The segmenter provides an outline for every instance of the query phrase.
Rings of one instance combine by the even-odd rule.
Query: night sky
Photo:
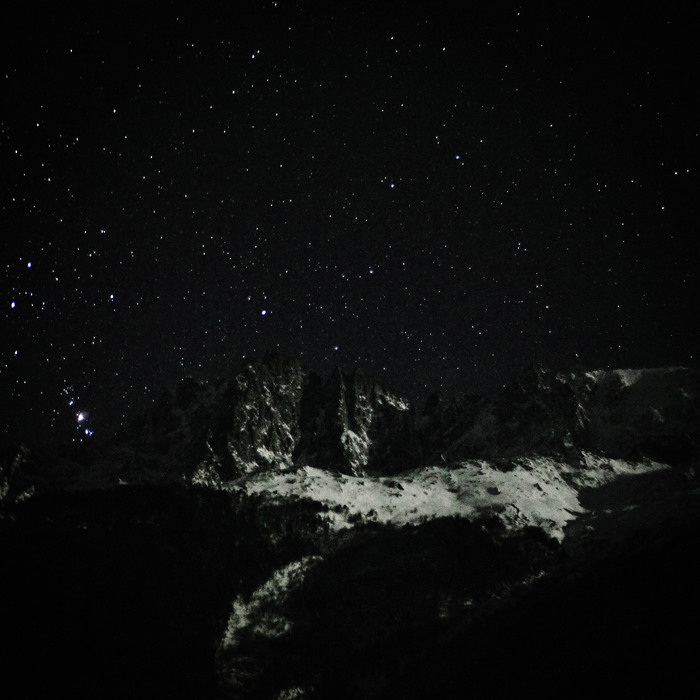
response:
[[[611,13],[600,6],[484,3],[480,9],[453,9],[455,4],[278,2],[203,3],[203,11],[158,2],[158,10],[27,8],[2,23],[0,130],[0,343],[1,439],[7,441],[96,440],[107,436],[182,375],[210,379],[232,375],[243,361],[273,352],[300,358],[319,373],[361,367],[421,405],[429,391],[473,392],[497,386],[533,362],[566,369],[698,364],[698,131],[700,27],[689,13],[660,2]]]

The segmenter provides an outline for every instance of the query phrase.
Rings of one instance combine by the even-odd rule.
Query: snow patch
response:
[[[383,394],[381,398],[382,398],[385,403],[394,408],[400,411],[409,411],[411,407],[410,403],[398,397],[387,394]]]
[[[272,464],[278,459],[278,455],[264,446],[258,446],[256,450],[257,455],[263,460],[268,463]]]
[[[302,583],[308,570],[322,559],[318,556],[307,556],[278,570],[246,600],[239,595],[233,603],[223,640],[223,649],[231,649],[238,646],[244,634],[251,633],[259,637],[275,638],[285,635],[291,628],[291,622],[279,612],[292,591]]]
[[[583,467],[579,469],[571,470],[570,479],[574,485],[580,488],[596,488],[607,484],[622,476],[633,476],[671,470],[669,465],[650,460],[635,462],[619,459],[610,458],[582,451]]]

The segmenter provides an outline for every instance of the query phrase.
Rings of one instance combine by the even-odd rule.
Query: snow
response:
[[[598,382],[615,377],[619,380],[621,386],[628,387],[636,383],[644,374],[648,374],[650,370],[638,369],[616,369],[612,370],[598,370],[587,372],[586,376]]]
[[[276,453],[263,446],[258,446],[256,450],[257,455],[265,462],[273,464],[279,457]]]
[[[344,431],[341,437],[341,442],[344,448],[352,466],[356,469],[362,469],[366,464],[366,457],[369,447],[369,438],[365,435],[359,435],[355,432],[349,429]]]
[[[400,411],[409,411],[411,407],[410,403],[396,396],[388,394],[383,394],[382,397],[385,403]]]
[[[231,686],[243,686],[247,680],[246,658],[238,656],[241,643],[251,637],[274,639],[288,634],[292,628],[292,622],[284,613],[284,605],[290,593],[302,583],[307,572],[321,560],[319,556],[307,556],[292,562],[278,570],[246,599],[239,595],[233,603],[218,655],[222,674]]]
[[[564,539],[566,525],[586,512],[579,499],[580,490],[599,488],[619,478],[669,469],[667,465],[651,462],[628,462],[584,454],[581,463],[576,465],[546,457],[534,457],[515,460],[507,472],[486,461],[467,461],[448,466],[432,466],[406,471],[392,477],[350,476],[307,466],[288,473],[259,473],[237,485],[251,495],[262,494],[274,500],[291,499],[309,499],[324,506],[324,516],[335,530],[351,527],[360,520],[400,526],[420,523],[440,517],[462,517],[470,520],[497,517],[509,531],[531,526],[538,527],[560,542]]]
[[[280,603],[286,599],[290,593],[302,583],[307,571],[322,559],[317,556],[308,556],[291,563],[274,572],[272,576],[257,589],[252,594],[246,601],[242,596],[237,597],[232,606],[223,640],[225,648],[236,647],[244,630],[251,631],[257,635],[271,638],[281,636],[289,631],[291,622],[277,614],[265,614],[271,608],[276,610],[281,608]]]
[[[586,467],[584,471],[586,474],[599,476],[602,480],[594,482],[598,485],[602,485],[609,482],[622,475],[640,475],[646,473],[652,473],[662,471],[667,471],[672,468],[668,465],[650,460],[641,462],[633,462],[620,459],[612,459],[586,452],[582,453]]]
[[[614,377],[618,379],[621,386],[626,387],[632,386],[641,380],[652,381],[663,381],[663,378],[678,372],[682,372],[687,369],[678,365],[677,367],[646,368],[640,369],[627,369],[595,370],[586,372],[585,376],[599,383],[610,379]]]

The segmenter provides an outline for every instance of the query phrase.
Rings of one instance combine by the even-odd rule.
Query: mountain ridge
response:
[[[504,666],[518,669],[518,689],[539,689],[554,665],[560,682],[581,684],[581,667],[605,669],[607,687],[645,687],[640,679],[653,672],[654,683],[695,678],[694,658],[676,643],[666,654],[657,640],[680,638],[682,617],[700,624],[700,609],[689,567],[700,540],[700,376],[686,367],[561,373],[535,367],[496,392],[447,399],[434,395],[419,415],[407,400],[363,372],[333,372],[324,380],[294,359],[249,363],[231,377],[212,384],[186,378],[109,443],[45,449],[7,448],[0,456],[0,559],[8,573],[0,603],[0,669],[7,697],[38,697],[62,688],[77,697],[319,698],[418,698],[437,686],[442,697],[463,697],[466,682],[479,695],[491,694]],[[535,649],[547,649],[547,658],[519,649],[524,628]],[[638,655],[619,665],[608,662],[630,648]],[[575,658],[561,642],[572,637]],[[575,627],[562,631],[562,619]]]
[[[447,464],[467,459],[505,460],[535,455],[576,459],[583,450],[616,458],[651,458],[667,462],[688,461],[700,455],[700,372],[684,367],[557,372],[541,367],[531,368],[496,392],[445,399],[433,394],[419,416],[410,402],[360,369],[346,374],[337,368],[325,380],[298,360],[276,356],[244,364],[234,376],[212,383],[185,377],[174,389],[164,391],[144,414],[135,418],[111,442],[94,450],[64,447],[62,459],[49,458],[57,482],[62,471],[65,483],[80,478],[85,462],[106,466],[112,482],[186,479],[214,485],[261,470],[293,469],[308,466],[356,476],[366,474],[385,476],[428,464]],[[19,465],[47,458],[26,448],[7,449],[0,468],[3,498],[12,491],[9,484],[23,472]]]

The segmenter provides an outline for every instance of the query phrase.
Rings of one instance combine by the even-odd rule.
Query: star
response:
[[[158,38],[135,26],[124,37],[96,15],[82,26],[83,45],[68,62],[44,60],[64,53],[64,33],[56,30],[10,59],[5,82],[13,97],[2,118],[11,158],[3,172],[10,195],[0,208],[0,228],[15,233],[0,240],[0,356],[13,359],[12,371],[1,375],[3,395],[10,402],[0,434],[33,441],[39,415],[46,430],[57,428],[54,406],[80,434],[94,417],[77,408],[88,394],[103,435],[118,428],[149,395],[193,370],[203,380],[219,377],[222,366],[276,350],[303,358],[318,371],[346,356],[418,403],[449,376],[457,391],[502,384],[525,363],[557,364],[577,351],[581,366],[686,364],[697,354],[694,296],[700,251],[692,241],[696,175],[686,158],[695,136],[693,108],[699,88],[685,79],[693,25],[681,26],[674,10],[635,23],[635,38],[611,53],[606,19],[589,19],[586,33],[570,33],[576,10],[542,16],[522,27],[474,10],[471,41],[464,41],[460,13],[406,13],[391,20],[392,30],[405,36],[400,59],[372,30],[380,15],[349,13],[347,27],[367,28],[359,42],[346,35],[346,22],[310,19],[292,3],[287,18],[272,16],[262,33],[255,13],[238,12],[235,29],[203,10],[191,24],[169,9],[160,13]],[[664,55],[668,71],[648,72],[639,52],[646,41],[652,55]],[[340,48],[318,60],[308,51],[320,35]],[[79,379],[61,395],[59,372]],[[186,80],[170,82],[175,56]],[[619,309],[635,309],[621,331]],[[529,71],[513,71],[514,60],[524,59]],[[41,85],[41,116],[33,109]],[[120,75],[120,90],[112,90],[109,80]],[[573,57],[591,56],[585,67]],[[123,55],[109,47],[130,46]]]

